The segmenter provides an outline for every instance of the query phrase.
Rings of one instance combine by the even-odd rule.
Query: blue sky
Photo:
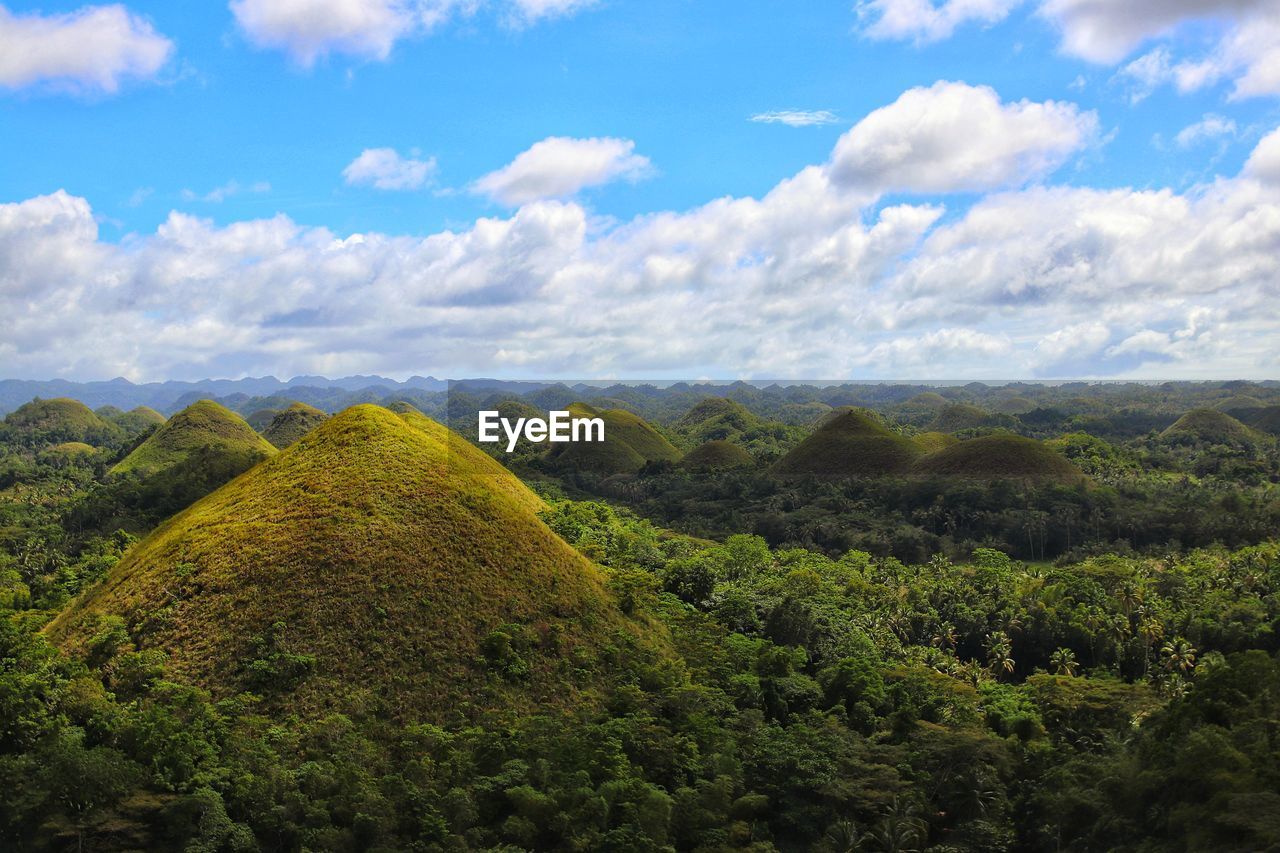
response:
[[[877,0],[861,3],[515,0],[286,0],[263,12],[263,0],[94,7],[51,1],[0,4],[0,50],[30,56],[0,67],[0,281],[18,319],[0,348],[14,375],[155,378],[306,372],[719,376],[1280,376],[1265,310],[1275,277],[1254,257],[1230,279],[1186,284],[1222,259],[1181,257],[1111,282],[1102,271],[1134,265],[1132,258],[1078,258],[1125,232],[1048,234],[1068,211],[1079,217],[1165,204],[1133,238],[1189,242],[1235,225],[1266,229],[1276,199],[1246,163],[1280,122],[1280,29],[1273,3],[1236,0],[1137,1],[1113,22],[1084,0]],[[958,115],[945,137],[958,153],[900,165],[892,182],[867,177],[793,202],[805,216],[761,203],[779,184],[835,161],[842,139],[872,133],[864,119],[915,90],[964,112],[984,90],[1009,117],[1026,101],[1058,116],[1005,151],[1009,131]],[[964,239],[1008,263],[1007,235],[963,235],[985,203],[1043,213],[1041,257],[1024,257],[987,291],[936,278]],[[914,144],[912,119],[889,115],[875,145]],[[980,178],[952,181],[911,176],[968,165],[974,156],[992,160]],[[715,239],[682,241],[700,228],[750,234],[727,258]],[[878,224],[904,229],[887,258],[863,245]],[[814,125],[751,120],[778,111],[828,112]],[[389,174],[353,165],[367,150],[395,158]],[[846,155],[881,164],[869,141]],[[599,170],[575,175],[574,163],[598,155]],[[567,346],[562,321],[591,336]],[[530,148],[539,153],[514,172],[500,172]],[[343,14],[355,23],[341,32],[324,29]],[[513,177],[533,180],[536,190],[511,190]],[[662,239],[652,220],[676,220]],[[1188,222],[1175,208],[1200,203]],[[1256,233],[1258,256],[1274,234]],[[741,202],[722,214],[715,199]]]

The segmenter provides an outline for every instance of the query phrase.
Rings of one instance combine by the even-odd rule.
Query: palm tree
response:
[[[1179,672],[1184,675],[1189,675],[1195,671],[1197,650],[1184,638],[1179,637],[1165,644],[1162,650],[1165,660],[1165,667],[1172,672]]]
[[[889,809],[876,828],[871,837],[878,849],[887,853],[919,853],[926,839],[927,829],[925,823],[918,815],[918,809],[914,804],[902,802],[899,798],[895,797]]]
[[[988,665],[993,675],[1002,672],[1009,674],[1013,673],[1016,665],[1015,660],[1011,657],[1012,649],[1012,644],[1007,634],[1001,630],[987,636]]]
[[[1078,668],[1078,662],[1075,654],[1071,649],[1063,647],[1056,650],[1051,656],[1050,661],[1050,665],[1056,675],[1075,676]]]
[[[864,848],[866,839],[857,826],[851,821],[847,819],[842,819],[833,824],[828,830],[824,838],[826,849],[836,853],[856,853]]]

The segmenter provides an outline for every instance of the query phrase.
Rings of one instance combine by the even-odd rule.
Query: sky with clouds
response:
[[[743,0],[234,0],[199,3],[0,2],[0,377],[141,380],[310,374],[630,378],[1280,378],[1280,0],[815,0],[801,4]]]

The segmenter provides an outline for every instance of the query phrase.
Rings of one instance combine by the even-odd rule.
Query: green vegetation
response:
[[[256,466],[189,428],[181,458],[158,475],[108,473],[152,440],[117,432],[102,445],[33,441],[33,431],[0,431],[0,850],[255,851],[920,851],[1263,850],[1280,848],[1280,745],[1275,736],[1280,654],[1280,451],[1269,436],[1197,413],[1235,394],[1277,400],[1271,384],[1205,383],[1199,385],[950,387],[937,396],[998,413],[1000,400],[1023,396],[1037,407],[952,434],[923,432],[936,413],[909,403],[921,386],[725,387],[718,402],[696,387],[541,388],[536,394],[458,392],[383,409],[362,404],[326,420],[268,459],[251,443]],[[598,472],[535,444],[496,459],[464,437],[479,406],[524,416],[586,397],[579,414],[605,409],[639,466]],[[203,403],[197,409],[242,438],[246,424]],[[728,433],[694,443],[702,427]]]
[[[745,450],[737,445],[725,440],[713,440],[700,445],[684,457],[679,464],[683,467],[696,470],[711,470],[753,467],[756,460]]]
[[[132,474],[145,477],[156,475],[182,463],[198,452],[213,452],[233,456],[248,456],[255,462],[273,455],[277,451],[237,415],[216,403],[207,400],[195,403],[176,414],[154,432],[142,443],[111,469],[114,475]]]
[[[996,434],[959,442],[922,458],[914,466],[913,472],[922,476],[968,480],[992,480],[1009,479],[1068,485],[1083,484],[1086,479],[1085,475],[1067,459],[1039,441],[1009,434]]]
[[[535,515],[542,502],[493,460],[425,418],[360,405],[328,421],[282,453],[191,506],[138,545],[92,593],[62,611],[47,633],[66,648],[88,652],[105,618],[120,617],[137,651],[164,650],[174,676],[223,698],[252,686],[275,664],[244,665],[244,661],[269,660],[263,644],[313,662],[289,692],[287,708],[310,713],[376,707],[393,715],[440,721],[497,707],[522,708],[567,701],[590,686],[600,670],[590,662],[624,625],[608,604],[599,572],[547,529]],[[526,652],[528,671],[517,683],[491,680],[482,661],[481,639],[508,623],[539,638]],[[276,621],[288,626],[281,639],[268,641]]]
[[[778,477],[809,476],[831,479],[854,477],[874,477],[906,473],[923,450],[908,438],[893,432],[868,412],[845,408],[827,415],[817,430],[776,463],[772,470]]]
[[[262,432],[262,436],[276,448],[283,449],[290,446],[325,420],[327,416],[324,412],[304,403],[295,403],[289,408],[277,413]]]
[[[121,429],[103,419],[79,401],[63,398],[36,399],[12,412],[4,419],[7,430],[16,442],[28,447],[33,447],[70,442],[80,442],[96,446],[107,444],[121,437]]]
[[[1262,437],[1235,418],[1214,409],[1197,409],[1188,412],[1161,433],[1163,439],[1172,443],[1190,443],[1194,442],[1235,445],[1247,445],[1255,443]]]
[[[650,462],[672,462],[680,459],[681,453],[670,441],[642,418],[632,413],[620,409],[600,410],[583,403],[575,403],[567,408],[574,418],[600,418],[605,424],[603,442],[583,442],[554,445],[551,452],[555,464],[560,468],[606,475],[635,472]]]

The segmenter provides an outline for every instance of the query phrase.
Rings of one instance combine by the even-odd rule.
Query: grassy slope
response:
[[[776,463],[773,469],[776,474],[783,476],[808,475],[830,478],[891,475],[905,473],[923,451],[911,440],[893,432],[869,414],[859,410],[850,409],[836,412],[826,418],[817,430]]]
[[[1040,442],[1024,437],[1008,434],[981,437],[961,442],[920,459],[914,467],[914,472],[920,475],[976,480],[1025,479],[1039,482],[1054,482],[1071,485],[1086,481],[1085,475],[1068,460]]]
[[[981,409],[968,404],[952,404],[941,410],[930,426],[931,430],[939,432],[950,433],[966,429],[978,428],[987,425],[991,419],[989,414]]]
[[[592,677],[577,674],[628,625],[606,595],[599,570],[550,531],[536,515],[543,502],[495,461],[421,414],[398,415],[364,404],[333,417],[284,452],[238,478],[173,518],[127,555],[102,585],[66,609],[48,630],[52,638],[73,649],[83,647],[100,613],[121,613],[142,645],[167,650],[176,676],[224,695],[243,686],[245,661],[255,655],[251,640],[278,619],[287,625],[287,650],[316,656],[315,672],[285,701],[286,708],[309,713],[332,707],[347,709],[382,700],[392,714],[441,720],[477,708],[526,708],[536,703],[565,704],[591,687]],[[542,640],[542,649],[529,652],[532,674],[518,685],[484,672],[478,643],[488,632],[507,622],[523,623]]]
[[[305,403],[299,402],[276,414],[262,434],[263,438],[278,449],[283,449],[291,445],[327,419],[326,413]]]
[[[16,435],[38,437],[57,443],[76,441],[94,444],[118,435],[120,431],[116,426],[101,417],[79,401],[67,398],[34,399],[12,412],[5,418],[5,422]]]
[[[1256,443],[1260,437],[1256,432],[1235,418],[1222,412],[1211,409],[1196,409],[1184,414],[1160,435],[1166,439],[1176,439],[1186,437],[1211,443],[1244,444]]]
[[[642,418],[632,413],[617,409],[601,410],[582,403],[573,403],[568,409],[575,418],[600,418],[605,422],[604,442],[576,442],[553,447],[552,451],[558,464],[564,467],[605,474],[634,472],[650,461],[677,461],[681,455],[679,450]]]
[[[137,473],[145,476],[157,473],[184,461],[189,455],[209,447],[230,454],[266,458],[275,454],[277,450],[258,434],[238,415],[212,401],[204,400],[193,404],[175,415],[112,469],[113,474]]]
[[[725,440],[713,440],[697,447],[681,460],[680,466],[696,470],[703,470],[750,467],[755,464],[754,458],[744,448]]]

